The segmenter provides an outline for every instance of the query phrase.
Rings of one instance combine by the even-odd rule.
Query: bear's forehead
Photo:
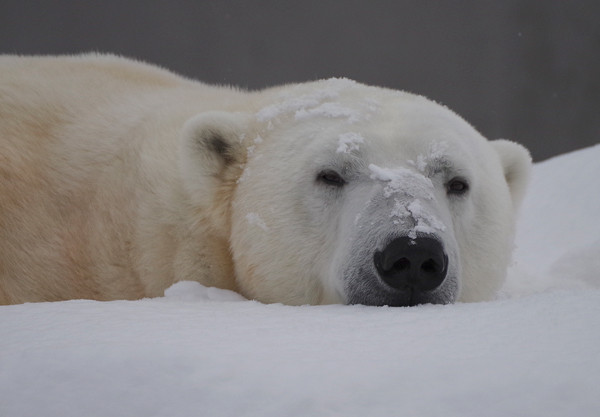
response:
[[[266,123],[271,129],[274,125],[281,124],[283,128],[297,126],[301,128],[311,126],[323,130],[333,130],[362,133],[368,136],[378,136],[382,138],[393,136],[398,137],[409,135],[414,137],[451,140],[454,136],[463,137],[473,136],[476,132],[468,123],[449,109],[422,96],[400,91],[364,85],[347,79],[331,79],[296,85],[280,90],[257,112],[256,117],[259,122]]]
[[[449,109],[424,97],[405,92],[363,85],[347,79],[332,79],[296,85],[277,91],[257,113],[256,118],[264,127],[267,136],[274,132],[279,138],[277,146],[284,153],[304,153],[310,160],[323,153],[328,154],[322,158],[330,158],[333,153],[336,159],[346,159],[357,157],[367,159],[383,166],[394,166],[411,164],[417,167],[448,165],[446,161],[462,153],[470,153],[483,138],[465,121]]]

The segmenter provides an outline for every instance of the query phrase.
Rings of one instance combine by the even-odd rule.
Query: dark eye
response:
[[[461,195],[465,194],[468,190],[469,186],[466,180],[462,178],[457,177],[449,181],[446,186],[448,194],[457,195]]]
[[[318,173],[317,180],[323,183],[328,185],[340,187],[345,185],[346,181],[336,171],[330,170],[325,170]]]

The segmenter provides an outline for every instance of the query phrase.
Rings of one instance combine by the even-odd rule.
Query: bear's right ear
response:
[[[251,122],[250,116],[244,113],[235,113],[214,111],[200,114],[189,119],[184,125],[180,139],[179,150],[179,157],[180,171],[186,188],[192,197],[193,201],[206,204],[210,199],[209,194],[215,192],[224,186],[235,182],[240,176],[246,161],[247,153],[243,145],[243,140],[249,133]]]

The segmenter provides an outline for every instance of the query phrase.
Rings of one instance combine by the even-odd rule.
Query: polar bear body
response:
[[[85,55],[76,57],[25,58],[6,56],[0,59],[0,304],[85,298],[104,300],[160,296],[174,282],[186,280],[237,291],[259,301],[292,304],[347,303],[410,305],[425,302],[443,303],[489,299],[500,285],[510,258],[516,209],[522,197],[530,165],[529,155],[521,146],[505,141],[487,141],[453,112],[422,97],[337,79],[285,86],[253,92],[206,85],[145,64],[111,56]],[[426,257],[427,265],[442,263],[433,284],[417,285],[397,271],[396,246],[423,244],[438,254]]]

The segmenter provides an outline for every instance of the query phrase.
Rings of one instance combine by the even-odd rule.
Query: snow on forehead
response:
[[[354,81],[343,78],[333,78],[309,84],[300,84],[289,90],[284,90],[274,103],[263,108],[255,114],[259,122],[269,122],[282,115],[293,114],[296,120],[303,120],[315,117],[346,119],[350,124],[369,118],[371,113],[377,110],[378,104],[375,99],[360,97],[353,101],[351,105],[341,99],[342,92],[362,86]]]
[[[446,156],[448,152],[449,146],[446,141],[435,141],[430,143],[428,151],[426,154],[417,154],[416,161],[410,160],[408,162],[416,167],[420,172],[424,173],[430,167],[436,165],[445,165],[447,160]]]
[[[371,172],[371,179],[382,181],[387,183],[384,189],[384,195],[386,198],[397,193],[403,193],[412,198],[420,197],[429,200],[434,198],[433,192],[434,188],[432,181],[428,178],[421,174],[409,169],[401,167],[393,168],[383,168],[370,163],[369,168]]]
[[[364,137],[360,133],[354,132],[348,132],[341,134],[338,138],[338,147],[336,151],[338,153],[349,153],[356,150],[356,151],[360,149],[359,145],[365,143]]]

